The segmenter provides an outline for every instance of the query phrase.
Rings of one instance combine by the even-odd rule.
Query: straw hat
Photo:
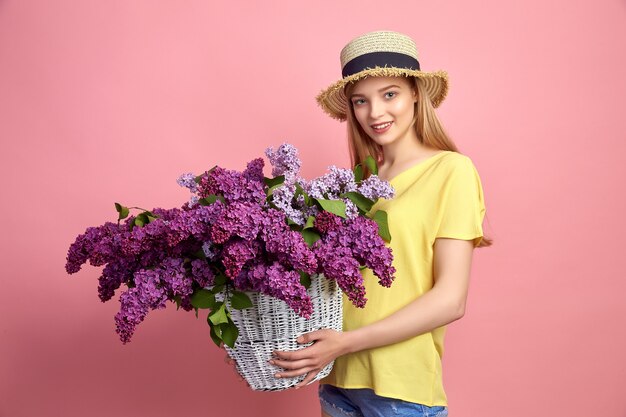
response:
[[[348,84],[369,76],[413,76],[421,79],[430,97],[434,107],[438,107],[445,97],[448,89],[448,77],[445,71],[424,72],[420,70],[416,45],[412,39],[406,35],[391,31],[374,31],[360,36],[350,41],[341,51],[340,58],[343,78],[320,92],[316,98],[318,103],[324,111],[332,117],[341,121],[345,121],[348,108],[347,99],[343,88]]]

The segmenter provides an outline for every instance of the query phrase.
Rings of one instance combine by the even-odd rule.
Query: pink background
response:
[[[466,317],[448,327],[443,373],[451,416],[595,415],[626,416],[626,326],[624,234],[625,195],[626,2],[622,1],[486,1],[479,4],[460,1],[415,2],[323,1],[316,4],[282,0],[274,2],[0,0],[0,118],[2,201],[0,320],[0,417],[229,415],[234,416],[319,416],[316,387],[278,393],[250,392],[235,376],[209,338],[206,321],[172,307],[151,313],[128,345],[121,345],[113,328],[118,299],[102,304],[97,297],[98,268],[88,266],[72,277],[63,271],[67,247],[86,227],[116,220],[113,202],[150,208],[179,206],[189,195],[174,182],[181,172],[205,170],[215,164],[238,170],[268,147],[287,141],[300,148],[305,176],[321,175],[330,164],[348,165],[344,126],[323,115],[313,100],[319,90],[339,78],[339,50],[348,40],[369,30],[388,29],[409,33],[417,42],[423,70],[447,69],[452,89],[438,112],[463,153],[470,155],[481,174],[487,203],[486,234],[494,239],[494,247],[476,250]]]

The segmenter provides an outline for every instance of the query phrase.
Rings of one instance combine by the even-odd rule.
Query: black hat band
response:
[[[392,67],[409,69],[414,70],[420,70],[420,68],[418,60],[406,54],[394,52],[373,52],[361,55],[349,61],[342,70],[342,77],[346,77],[369,68],[380,67]]]

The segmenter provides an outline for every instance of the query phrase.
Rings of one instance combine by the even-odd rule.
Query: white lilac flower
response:
[[[204,253],[208,260],[213,260],[217,254],[212,248],[213,244],[209,241],[205,241],[202,246],[203,253]]]
[[[186,174],[182,174],[177,180],[177,183],[181,186],[187,188],[192,192],[196,192],[197,190],[197,184],[195,181],[195,175],[192,173],[184,173]]]
[[[358,208],[351,200],[347,199],[343,199],[346,205],[346,217],[350,219],[354,219],[358,217],[359,211],[358,213]]]
[[[326,195],[326,197],[315,197],[318,198],[338,199],[341,193],[356,191],[357,185],[352,170],[343,168],[339,168],[333,165],[334,166],[329,166],[329,172],[315,180],[311,183],[312,192],[319,194]]]
[[[266,149],[265,153],[273,167],[272,174],[274,177],[284,175],[285,177],[285,181],[292,184],[296,179],[300,169],[301,163],[300,159],[298,157],[298,150],[292,145],[288,143],[282,143],[275,151],[272,146]]]
[[[322,177],[320,177],[304,183],[303,187],[306,193],[311,197],[319,199],[325,199],[326,197],[324,196],[329,190]]]
[[[296,202],[299,207],[293,207],[292,203],[296,192],[296,188],[295,184],[285,184],[273,190],[272,199],[273,203],[292,220],[299,225],[304,225],[306,221],[302,208],[304,205],[304,197],[300,195]]]
[[[364,196],[372,200],[377,200],[378,198],[391,199],[394,195],[395,191],[389,182],[380,179],[377,175],[373,174],[358,184],[358,191]]]

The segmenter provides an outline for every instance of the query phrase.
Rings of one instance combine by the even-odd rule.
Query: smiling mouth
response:
[[[376,131],[382,131],[386,129],[390,126],[391,126],[392,122],[386,122],[382,123],[371,125],[372,129]]]

